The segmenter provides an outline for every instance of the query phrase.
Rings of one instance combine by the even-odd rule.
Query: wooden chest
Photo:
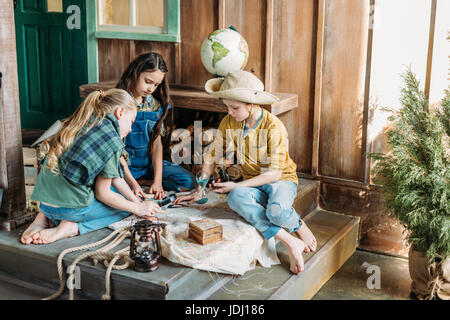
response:
[[[223,232],[223,228],[221,224],[211,219],[202,219],[200,220],[193,221],[189,223],[189,238],[190,238],[203,245],[211,243],[218,242],[222,240]]]

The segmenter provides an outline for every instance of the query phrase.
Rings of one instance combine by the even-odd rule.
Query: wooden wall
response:
[[[370,129],[371,99],[380,92],[371,89],[371,83],[382,82],[393,77],[386,72],[386,79],[372,79],[371,75],[377,71],[372,66],[373,55],[389,49],[374,50],[373,36],[383,34],[373,29],[373,18],[376,5],[385,6],[384,17],[391,13],[389,0],[181,0],[181,44],[170,43],[99,39],[99,59],[100,81],[117,79],[128,64],[137,55],[146,51],[157,51],[165,57],[170,69],[168,82],[201,87],[211,77],[202,65],[199,53],[202,42],[213,30],[233,25],[249,43],[250,57],[246,70],[254,72],[265,84],[267,89],[274,92],[290,92],[299,94],[299,104],[297,109],[279,117],[287,127],[290,139],[290,153],[301,176],[320,180],[320,191],[319,204],[324,208],[358,216],[362,218],[361,248],[397,255],[405,255],[407,251],[402,236],[403,228],[394,220],[389,218],[383,209],[381,195],[370,183],[370,162],[365,159],[364,152],[373,149],[372,142],[383,138],[369,138]],[[420,11],[425,20],[429,19],[430,9]],[[402,24],[407,15],[393,21]],[[398,56],[405,63],[409,62]]]
[[[310,173],[311,165],[314,100],[315,37],[317,0],[232,0],[181,0],[181,44],[109,39],[99,39],[99,81],[118,79],[131,60],[142,52],[155,51],[163,55],[169,68],[168,78],[170,83],[194,86],[202,86],[211,76],[202,65],[199,52],[203,41],[213,31],[220,27],[234,26],[249,43],[250,57],[246,70],[254,72],[271,91],[299,93],[299,107],[293,112],[280,117],[287,127],[292,141],[305,141],[299,145],[291,143],[290,154],[297,164],[299,172]],[[274,45],[269,47],[265,44],[272,39]]]
[[[25,213],[25,190],[23,164],[22,144],[21,137],[20,113],[18,89],[17,66],[15,39],[13,1],[0,5],[0,46],[1,50],[0,59],[0,73],[2,74],[0,86],[0,186],[4,191],[3,199],[0,210],[0,228],[11,229],[11,220],[21,216]]]

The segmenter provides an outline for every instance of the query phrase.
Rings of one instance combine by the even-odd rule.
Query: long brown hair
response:
[[[86,133],[93,127],[102,122],[107,113],[113,112],[115,107],[119,106],[123,106],[127,112],[136,111],[137,108],[136,103],[126,91],[119,89],[111,89],[107,91],[95,91],[89,94],[88,96],[80,105],[71,116],[62,122],[61,129],[53,136],[47,139],[42,142],[38,156],[42,160],[46,155],[48,158],[48,167],[53,173],[58,173],[57,167],[59,158],[71,145],[77,133],[86,126]],[[92,117],[95,117],[91,124],[90,122]]]
[[[166,74],[169,71],[163,58],[160,54],[153,52],[139,55],[136,59],[132,61],[122,75],[120,80],[116,86],[118,88],[125,90],[131,94],[136,84],[137,80],[142,72],[150,72],[158,70]],[[151,152],[151,146],[160,133],[161,127],[164,124],[166,131],[163,141],[165,145],[169,143],[173,124],[173,108],[169,93],[169,88],[165,75],[163,80],[159,86],[155,90],[152,95],[154,98],[160,102],[164,112],[153,128],[150,139],[149,149]],[[168,109],[168,105],[172,105],[170,110]]]

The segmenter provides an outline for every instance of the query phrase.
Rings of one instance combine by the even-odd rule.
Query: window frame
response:
[[[166,26],[162,28],[157,27],[133,26],[107,26],[112,28],[99,27],[98,22],[99,0],[86,0],[87,32],[87,45],[88,67],[88,77],[89,83],[98,82],[98,39],[113,39],[136,40],[150,41],[173,42],[181,42],[180,29],[180,0],[166,0],[165,11],[166,15],[165,24]],[[133,32],[131,28],[137,28],[141,32]],[[153,28],[156,33],[147,33]],[[143,28],[147,29],[144,33]]]

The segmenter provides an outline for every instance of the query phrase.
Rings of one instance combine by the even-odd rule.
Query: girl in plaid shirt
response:
[[[102,228],[123,219],[131,213],[150,220],[153,214],[161,211],[156,203],[149,201],[142,202],[133,193],[123,178],[123,170],[119,160],[124,151],[123,140],[131,130],[131,126],[136,116],[136,103],[125,90],[112,89],[105,92],[97,91],[90,94],[70,117],[64,121],[60,130],[41,144],[39,156],[44,162],[37,179],[31,199],[40,202],[40,211],[33,222],[21,236],[21,243],[26,244],[47,244],[55,241]],[[119,192],[114,192],[112,186]]]
[[[131,134],[126,137],[126,148],[129,158],[128,166],[124,159],[121,160],[125,170],[125,178],[136,196],[146,197],[137,181],[150,186],[150,193],[154,194],[156,199],[161,199],[166,195],[166,191],[181,191],[185,189],[193,189],[196,185],[194,175],[183,167],[163,159],[163,145],[170,140],[173,117],[173,109],[170,105],[169,91],[166,79],[167,67],[161,55],[152,52],[140,55],[126,69],[116,87],[125,90],[135,99],[138,106],[137,118],[133,125]]]

